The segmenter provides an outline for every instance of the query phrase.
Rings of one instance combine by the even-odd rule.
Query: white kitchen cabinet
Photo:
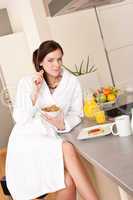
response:
[[[132,75],[133,73],[133,58],[132,60],[133,52],[133,4],[133,0],[127,0],[122,3],[120,3],[113,5],[102,7],[97,9],[98,15],[102,33],[103,35],[103,42],[104,40],[106,50],[107,50],[112,71],[114,80],[116,85],[118,85],[121,87],[133,87]]]
[[[133,45],[129,46],[115,50],[115,51],[110,52],[109,56],[112,70],[116,85],[120,85],[122,87],[133,87]]]
[[[103,33],[105,44],[107,48],[108,52],[109,51],[116,49],[120,47],[123,47],[127,45],[133,44],[133,5],[133,1],[131,1],[128,3],[115,4],[114,6],[107,7],[103,7],[98,9],[98,15],[100,20],[101,28]]]

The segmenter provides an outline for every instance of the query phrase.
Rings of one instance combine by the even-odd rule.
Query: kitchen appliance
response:
[[[107,5],[112,4],[118,3],[126,0],[43,0],[44,2],[44,4],[49,16],[63,15],[64,14],[70,13],[75,11],[87,9],[92,8],[99,6]]]

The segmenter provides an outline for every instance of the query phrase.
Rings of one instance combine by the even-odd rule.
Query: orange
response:
[[[107,96],[108,95],[111,93],[111,89],[109,88],[103,88],[103,94]]]

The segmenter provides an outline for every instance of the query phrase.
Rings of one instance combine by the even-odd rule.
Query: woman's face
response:
[[[62,53],[60,49],[58,49],[56,50],[52,52],[51,52],[45,56],[43,60],[40,64],[42,66],[43,66],[44,69],[47,74],[51,76],[56,77],[60,75],[62,62],[62,57],[63,57]]]

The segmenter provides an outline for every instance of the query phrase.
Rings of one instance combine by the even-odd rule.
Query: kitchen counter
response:
[[[81,129],[86,127],[96,125],[93,123],[86,119],[83,119],[82,123],[73,129],[70,133],[65,134],[61,137],[72,142],[82,156],[90,163],[95,167],[99,169],[114,182],[128,194],[133,197],[133,135],[126,137],[113,136],[112,134],[102,137],[101,137],[85,140],[80,141],[76,139]]]

